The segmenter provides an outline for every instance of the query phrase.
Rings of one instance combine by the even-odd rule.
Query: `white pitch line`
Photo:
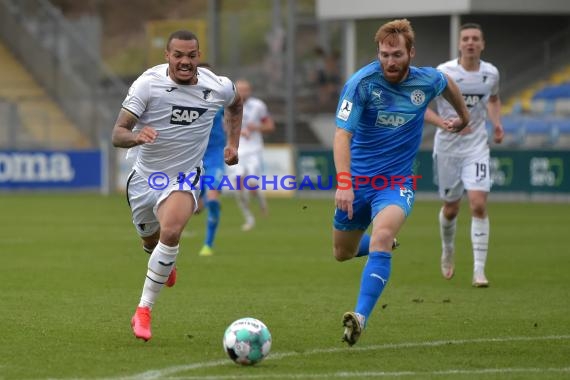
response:
[[[543,373],[547,372],[554,373],[566,373],[570,372],[570,367],[562,368],[493,368],[469,370],[457,369],[442,370],[427,372],[405,371],[388,372],[384,371],[372,372],[374,371],[360,372],[339,372],[316,374],[303,373],[295,374],[283,374],[243,375],[239,376],[233,375],[176,377],[166,378],[163,380],[229,380],[252,379],[320,379],[356,377],[362,378],[369,377],[396,377],[417,376],[421,377],[436,376],[469,375],[494,374],[521,373],[527,374],[530,373]]]
[[[570,339],[570,335],[553,335],[555,336],[530,337],[526,336],[497,338],[484,338],[453,340],[446,340],[426,342],[409,342],[388,344],[356,347],[349,348],[345,347],[314,349],[301,352],[287,352],[271,354],[266,360],[279,360],[286,357],[311,355],[325,353],[332,353],[349,351],[369,351],[391,349],[428,347],[443,346],[453,344],[467,344],[490,343],[528,341],[553,340],[565,340]],[[177,373],[205,368],[216,367],[227,365],[235,365],[228,359],[182,365],[147,371],[141,373],[128,376],[106,378],[103,380],[144,380],[163,379]],[[408,373],[415,374],[415,372],[401,372],[408,374]],[[222,379],[225,377],[216,377],[216,379]]]

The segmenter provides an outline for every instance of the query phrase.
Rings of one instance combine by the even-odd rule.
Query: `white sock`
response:
[[[456,231],[457,218],[452,219],[454,220],[449,220],[444,216],[442,207],[439,213],[439,218],[440,234],[442,245],[442,251],[445,253],[450,253],[454,252],[454,243]]]
[[[152,308],[164,284],[167,280],[171,271],[174,266],[179,249],[179,245],[172,247],[166,245],[159,241],[149,259],[147,272],[139,305],[139,307],[147,307]]]
[[[238,203],[238,204],[247,223],[251,223],[254,219],[253,215],[249,207],[250,199],[248,190],[241,190],[243,191],[238,191],[236,196]]]
[[[362,329],[363,328],[364,328],[366,324],[366,317],[363,315],[359,313],[355,313],[360,323]]]
[[[474,260],[474,272],[484,271],[487,256],[488,248],[489,236],[490,228],[488,216],[483,219],[472,217],[471,230],[471,237],[473,250]]]
[[[262,190],[257,190],[256,193],[259,202],[260,208],[262,211],[267,212],[267,202],[265,196],[265,195]]]

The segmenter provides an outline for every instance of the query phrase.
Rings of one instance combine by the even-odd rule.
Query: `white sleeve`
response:
[[[234,101],[236,97],[237,91],[234,84],[229,78],[225,77],[219,77],[222,85],[222,91],[223,97],[225,101],[224,106],[228,106],[232,104]]]
[[[146,109],[150,98],[150,82],[148,76],[143,77],[141,76],[132,84],[125,99],[122,104],[122,107],[127,110],[133,114],[139,119],[143,113]]]
[[[499,91],[500,74],[498,70],[496,70],[496,80],[491,90],[491,95],[498,95]]]
[[[267,118],[269,117],[269,112],[267,106],[264,102],[260,100],[259,104],[259,108],[260,120],[262,121]]]

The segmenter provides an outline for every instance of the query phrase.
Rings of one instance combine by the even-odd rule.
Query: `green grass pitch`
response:
[[[341,342],[341,315],[354,307],[364,259],[338,263],[331,256],[332,199],[270,199],[270,216],[259,220],[255,229],[245,234],[239,230],[242,221],[233,199],[224,197],[221,222],[213,257],[198,257],[204,235],[205,215],[194,216],[184,233],[178,264],[178,283],[172,289],[163,289],[153,313],[153,339],[146,343],[133,338],[129,322],[140,296],[148,256],[142,251],[123,195],[105,197],[87,194],[1,194],[0,217],[1,284],[0,289],[0,379],[138,378],[151,379],[355,379],[359,378],[462,379],[553,379],[570,377],[570,204],[490,203],[491,237],[487,274],[492,286],[487,289],[471,288],[472,256],[469,237],[470,219],[465,203],[458,223],[456,276],[448,282],[439,273],[440,246],[437,221],[439,203],[419,200],[399,236],[402,245],[395,253],[390,281],[359,343],[350,349]],[[248,315],[266,322],[274,338],[270,356],[256,367],[241,367],[231,362],[222,350],[222,334],[231,321]]]

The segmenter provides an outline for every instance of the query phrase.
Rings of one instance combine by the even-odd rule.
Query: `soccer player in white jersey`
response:
[[[499,73],[496,67],[490,63],[480,59],[485,46],[482,29],[478,24],[468,23],[460,27],[459,45],[460,57],[442,64],[437,67],[456,81],[471,115],[471,123],[459,134],[453,134],[441,128],[436,130],[433,154],[436,178],[443,205],[439,213],[439,221],[442,244],[441,269],[444,278],[451,279],[456,268],[454,264],[456,223],[464,190],[466,190],[472,217],[471,224],[471,237],[474,260],[474,268],[472,285],[476,287],[487,287],[489,282],[485,274],[490,229],[487,211],[487,197],[491,184],[489,165],[490,157],[487,132],[485,122],[488,115],[492,124],[495,143],[501,143],[504,135],[500,117],[501,102],[499,96]],[[440,96],[436,101],[438,113],[428,110],[424,119],[437,127],[443,127],[443,120],[456,116],[453,108]]]
[[[199,180],[202,170],[202,158],[207,145],[214,117],[219,109],[226,106],[227,144],[224,153],[225,162],[229,165],[238,163],[238,148],[242,114],[242,101],[233,84],[228,78],[217,76],[208,70],[197,67],[200,58],[199,43],[195,34],[183,30],[172,33],[168,40],[165,53],[167,64],[158,65],[146,71],[133,83],[123,103],[112,133],[112,142],[115,147],[130,148],[129,154],[137,154],[127,185],[127,198],[132,214],[133,222],[147,252],[152,251],[139,304],[131,321],[131,325],[135,336],[146,341],[151,340],[151,310],[164,284],[173,285],[172,273],[179,250],[179,243],[182,231],[195,210],[200,189]]]
[[[250,178],[244,184],[244,180],[249,176],[261,177],[262,173],[263,156],[263,134],[270,133],[275,130],[275,125],[266,105],[262,100],[252,96],[252,89],[249,81],[241,79],[236,81],[236,88],[243,101],[243,115],[239,148],[239,152],[240,162],[236,165],[228,168],[228,173],[233,180],[236,197],[239,206],[244,216],[245,222],[242,226],[243,231],[251,230],[255,224],[255,219],[250,208],[250,193],[257,197],[259,201],[262,213],[267,214],[268,210],[267,203],[262,191],[246,189],[262,185]],[[239,183],[239,191],[237,189]]]

